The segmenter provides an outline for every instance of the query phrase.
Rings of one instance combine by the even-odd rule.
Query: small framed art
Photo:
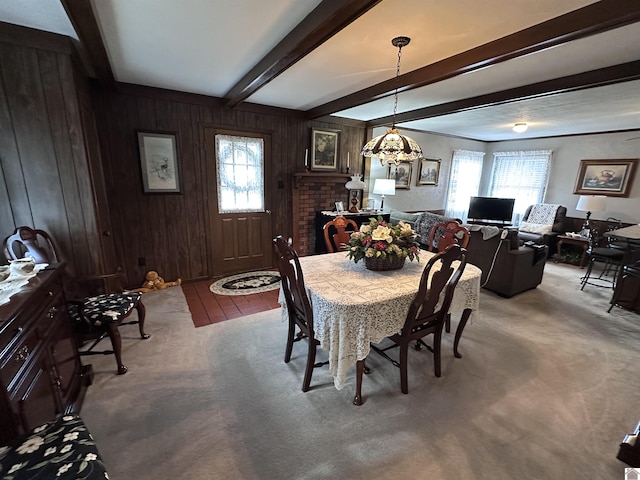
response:
[[[176,135],[172,133],[146,132],[137,131],[140,156],[143,186],[144,193],[181,193],[180,180],[178,160],[177,156]]]
[[[416,181],[416,185],[437,185],[438,183],[441,160],[439,159],[431,159],[423,158],[419,160],[419,168],[418,175]]]
[[[605,160],[581,160],[578,174],[574,191],[575,194],[590,195],[600,195],[620,197],[628,197],[633,179],[636,166],[638,159],[609,159]]]
[[[338,167],[338,159],[339,131],[335,130],[326,130],[312,129],[312,144],[311,171],[336,171]]]
[[[410,189],[410,186],[412,174],[412,162],[401,162],[399,166],[391,165],[389,166],[387,174],[387,179],[395,179],[395,189]]]
[[[335,207],[337,212],[341,213],[345,211],[344,210],[343,202],[341,201],[337,202],[335,202]]]

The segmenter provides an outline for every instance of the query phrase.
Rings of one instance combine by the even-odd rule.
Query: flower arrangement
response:
[[[362,224],[359,231],[351,234],[347,254],[356,263],[362,259],[371,259],[376,258],[391,261],[397,258],[408,258],[412,261],[415,259],[419,261],[419,244],[416,240],[417,235],[410,225],[401,221],[396,225],[384,221],[381,216],[376,219],[370,217],[370,224]]]

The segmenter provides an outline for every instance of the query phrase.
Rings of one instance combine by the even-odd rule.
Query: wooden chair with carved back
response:
[[[107,354],[114,354],[117,365],[117,374],[127,373],[127,367],[122,363],[120,325],[138,324],[141,338],[146,340],[150,336],[144,332],[145,308],[141,300],[142,293],[127,293],[116,287],[114,291],[105,291],[113,288],[114,280],[121,279],[122,273],[115,273],[105,275],[95,275],[76,278],[67,276],[64,283],[69,312],[76,337],[81,345],[88,340],[95,340],[89,347],[80,351],[80,355]],[[17,259],[32,256],[37,263],[59,264],[62,260],[50,235],[42,230],[23,226],[16,228],[15,232],[4,240],[3,249],[6,259]],[[112,350],[94,351],[94,347],[107,336],[111,339]],[[137,320],[124,322],[134,309],[137,311]]]
[[[443,251],[451,245],[456,244],[460,245],[462,248],[466,248],[469,242],[470,234],[467,228],[456,221],[454,220],[435,224],[430,232],[429,241],[429,251],[435,251],[439,252]]]
[[[466,250],[455,244],[431,258],[426,265],[421,278],[418,291],[408,310],[404,325],[400,333],[388,337],[394,344],[383,348],[377,345],[371,345],[372,349],[400,368],[401,380],[401,389],[404,394],[408,393],[408,376],[407,369],[409,345],[414,341],[425,347],[434,355],[434,372],[436,377],[441,377],[441,340],[443,327],[452,301],[455,289],[466,265]],[[392,359],[385,351],[400,346],[399,360]],[[433,335],[432,346],[427,345],[422,339],[428,335]],[[444,296],[441,303],[438,302],[444,290]],[[454,261],[460,261],[457,266],[452,265]]]
[[[323,227],[324,237],[326,246],[329,253],[333,253],[340,250],[344,250],[345,246],[349,244],[351,233],[358,231],[358,226],[356,222],[343,216],[337,216],[334,220],[327,222]]]
[[[304,283],[304,279],[297,253],[292,247],[290,243],[281,236],[277,236],[273,241],[274,250],[281,279],[281,287],[284,294],[289,322],[287,340],[284,359],[285,363],[289,363],[292,355],[293,344],[305,338],[308,339],[307,359],[302,388],[302,392],[307,392],[310,387],[313,369],[328,364],[328,362],[315,363],[317,348],[320,343],[315,337],[313,323],[313,313]],[[296,334],[296,328],[300,331]]]

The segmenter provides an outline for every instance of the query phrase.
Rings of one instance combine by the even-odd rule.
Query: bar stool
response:
[[[586,273],[581,279],[581,291],[588,284],[593,286],[611,288],[615,289],[616,279],[625,254],[624,247],[610,242],[608,237],[605,236],[606,241],[606,245],[600,246],[600,238],[596,229],[591,229],[591,242],[586,254],[590,257]],[[596,277],[592,275],[594,265],[597,261],[603,264],[600,274]],[[594,282],[594,280],[607,283],[605,284]]]

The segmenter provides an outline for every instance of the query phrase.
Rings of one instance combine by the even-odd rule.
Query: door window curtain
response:
[[[246,212],[264,212],[264,142],[262,138],[234,136],[228,135],[216,135],[217,188],[218,198],[218,209],[220,214]]]
[[[445,207],[445,214],[449,217],[459,218],[466,223],[470,198],[478,194],[483,163],[484,152],[461,150],[454,150],[452,161],[452,165],[446,202]]]
[[[539,151],[529,151],[495,152],[491,180],[488,194],[492,197],[507,198],[515,198],[514,210],[512,221],[513,225],[519,225],[522,217],[527,207],[534,204],[544,203],[551,161],[552,150],[541,150]]]

